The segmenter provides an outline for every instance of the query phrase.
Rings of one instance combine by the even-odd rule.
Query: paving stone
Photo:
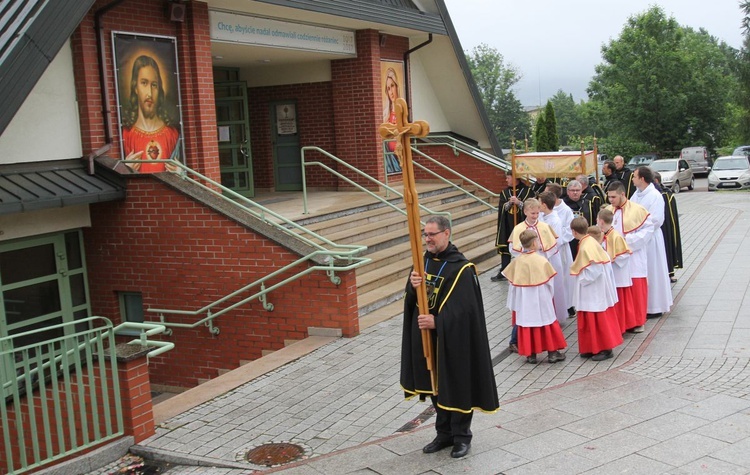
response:
[[[686,433],[639,451],[638,454],[642,455],[651,459],[667,463],[674,466],[682,466],[706,455],[711,454],[728,446],[729,444],[718,440],[695,433]]]
[[[651,475],[659,473],[664,473],[670,470],[671,466],[665,463],[647,458],[636,454],[632,454],[618,460],[607,463],[585,473],[585,475],[595,475],[619,473],[626,473],[629,475]]]
[[[738,475],[742,475],[750,473],[750,469],[710,457],[703,457],[699,459],[668,472],[671,475],[691,475],[695,474],[710,475],[724,475],[729,474]]]

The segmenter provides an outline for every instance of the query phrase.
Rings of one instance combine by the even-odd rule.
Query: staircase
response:
[[[334,214],[300,220],[298,223],[328,239],[341,244],[362,244],[368,247],[366,255],[373,261],[355,270],[358,292],[359,317],[362,317],[401,298],[412,261],[406,217],[382,202],[341,211]],[[471,262],[478,263],[496,255],[495,248],[496,213],[470,197],[454,188],[448,186],[418,194],[420,204],[434,211],[446,211],[451,213],[453,228],[452,241]],[[390,201],[403,209],[403,201],[399,198]]]

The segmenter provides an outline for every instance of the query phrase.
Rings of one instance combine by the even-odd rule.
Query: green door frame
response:
[[[223,185],[243,196],[248,197],[254,197],[254,185],[251,152],[247,85],[245,81],[219,81],[214,83],[216,110],[221,180]],[[218,94],[218,88],[226,88],[230,94]],[[224,108],[227,114],[221,113]]]
[[[2,276],[9,274],[0,268],[0,337],[8,336],[30,325],[62,323],[66,323],[89,317],[91,313],[87,272],[82,234],[80,230],[73,230],[58,233],[11,241],[6,243],[0,242],[0,254],[38,247],[52,245],[55,262],[55,272],[33,277],[8,284],[2,283]],[[40,315],[11,324],[8,323],[8,308],[12,303],[6,301],[6,292],[46,283],[56,281],[59,296],[60,310]],[[73,326],[67,326],[66,333],[76,331]],[[78,293],[79,302],[74,302],[74,293]],[[78,287],[70,284],[73,279],[78,281]],[[13,364],[13,362],[1,362],[0,364]]]

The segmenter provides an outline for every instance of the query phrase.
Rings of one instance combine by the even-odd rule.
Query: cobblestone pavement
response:
[[[140,447],[155,456],[188,465],[214,465],[209,467],[177,466],[169,469],[169,474],[192,473],[240,474],[268,468],[243,462],[245,452],[267,442],[293,442],[307,448],[309,463],[286,469],[286,473],[386,473],[448,473],[468,471],[479,473],[546,473],[553,467],[566,467],[561,473],[606,472],[620,465],[650,473],[686,468],[681,473],[700,472],[703,455],[725,449],[731,456],[710,459],[710,468],[723,467],[734,473],[750,473],[750,425],[734,424],[750,415],[747,379],[750,374],[750,297],[745,298],[750,280],[750,263],[740,249],[749,242],[750,198],[748,194],[691,192],[678,195],[685,262],[672,289],[677,301],[672,313],[649,323],[643,334],[628,334],[613,359],[598,363],[578,358],[575,318],[563,329],[569,345],[564,363],[529,365],[516,355],[506,356],[510,325],[505,303],[507,283],[491,283],[488,272],[480,276],[501,404],[499,414],[475,417],[475,436],[471,456],[460,461],[424,456],[419,449],[434,436],[430,428],[398,436],[400,429],[427,409],[427,405],[404,400],[398,386],[401,319],[397,317],[373,326],[352,339],[340,339],[296,361],[165,422]],[[730,441],[717,437],[708,430],[719,423],[741,432]],[[672,456],[671,451],[683,452],[697,446],[696,458]],[[705,402],[720,403],[722,410],[706,411]],[[656,396],[653,403],[635,404],[646,396]],[[705,435],[694,432],[705,425]],[[723,421],[732,416],[739,421]]]

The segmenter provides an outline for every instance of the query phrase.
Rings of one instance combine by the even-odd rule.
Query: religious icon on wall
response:
[[[395,100],[401,96],[404,89],[404,62],[381,61],[381,83],[383,94],[383,123],[396,123],[395,105]],[[396,141],[387,139],[384,143],[384,153],[386,169],[387,174],[401,173],[401,168],[395,153]]]
[[[181,108],[175,37],[150,36],[113,31],[113,54],[119,118],[121,130],[120,146],[122,159],[133,162],[125,164],[134,170],[145,173],[176,171],[177,167],[159,160],[173,159],[182,162],[182,131]]]

